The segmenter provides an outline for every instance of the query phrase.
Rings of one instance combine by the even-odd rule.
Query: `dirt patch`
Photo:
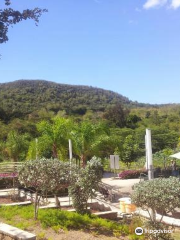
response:
[[[93,240],[124,240],[129,238],[125,237],[119,237],[117,238],[112,236],[108,236],[102,235],[97,233],[97,231],[86,232],[82,230],[80,231],[75,231],[71,230],[69,231],[65,231],[61,229],[55,232],[53,229],[43,229],[39,226],[35,226],[31,232],[29,229],[29,232],[36,234],[37,237],[42,235],[43,236],[44,234],[44,239],[46,239],[48,240],[48,238],[54,240]]]
[[[7,204],[19,202],[24,202],[25,200],[25,198],[20,198],[16,197],[18,198],[5,197],[1,197],[0,200],[0,204]]]
[[[0,234],[0,240],[13,240],[11,237],[3,235],[4,234]]]

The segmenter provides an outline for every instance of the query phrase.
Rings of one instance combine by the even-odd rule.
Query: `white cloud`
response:
[[[171,7],[175,9],[179,8],[180,6],[180,0],[172,0]]]
[[[146,9],[152,8],[165,5],[167,2],[167,0],[147,0],[147,1],[144,5],[143,7]],[[180,0],[175,0],[178,1]]]
[[[180,6],[180,0],[146,0],[146,2],[143,6],[144,9],[148,9],[157,7],[161,7],[165,5],[169,5],[170,7],[174,9],[178,9]]]

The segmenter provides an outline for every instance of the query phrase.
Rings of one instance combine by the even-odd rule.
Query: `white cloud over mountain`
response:
[[[170,7],[174,9],[176,9],[180,7],[180,0],[147,0],[143,7],[145,8],[143,9],[148,9],[157,7],[161,7],[168,4],[170,1]]]

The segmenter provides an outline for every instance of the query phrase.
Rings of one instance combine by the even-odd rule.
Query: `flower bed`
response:
[[[119,176],[118,174],[119,178],[124,179],[132,179],[139,178],[141,173],[147,174],[147,171],[145,170],[128,170],[124,171],[120,173],[119,172]]]

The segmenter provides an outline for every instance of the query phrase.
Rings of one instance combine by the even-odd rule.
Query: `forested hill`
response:
[[[104,111],[104,109],[117,103],[125,105],[134,104],[129,99],[115,92],[93,87],[73,85],[60,84],[52,82],[41,80],[19,80],[17,81],[0,84],[0,109],[6,113],[15,114],[19,117],[18,114],[26,114],[44,108],[57,112],[60,110],[72,111],[81,113],[86,110],[90,109],[94,111]]]
[[[60,84],[48,81],[40,80],[19,80],[14,82],[4,83],[0,84],[0,119],[3,120],[8,121],[14,118],[24,118],[27,114],[44,109],[48,111],[53,111],[55,114],[60,111],[65,110],[67,115],[76,114],[82,115],[85,114],[87,110],[91,110],[94,112],[104,112],[110,107],[118,103],[122,104],[125,108],[152,107],[160,107],[157,105],[144,104],[140,103],[131,101],[126,97],[112,91],[102,89],[94,87],[75,85]]]

